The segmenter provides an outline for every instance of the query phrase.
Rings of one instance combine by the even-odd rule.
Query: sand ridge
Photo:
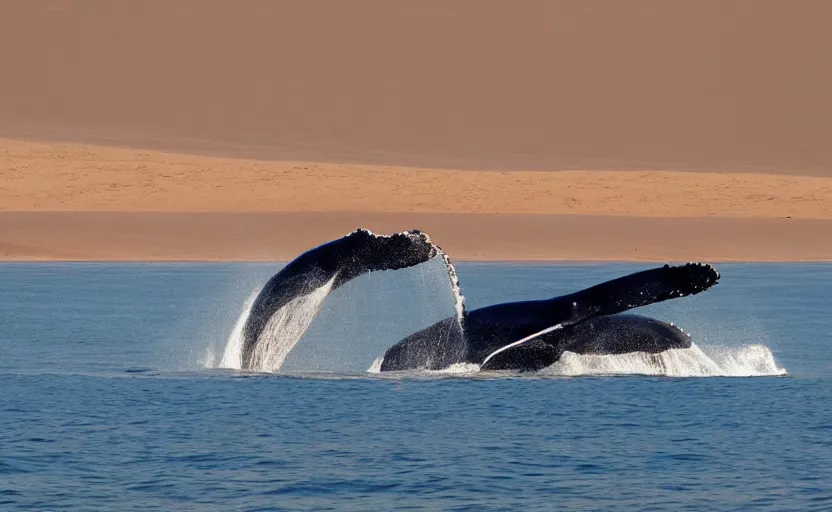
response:
[[[832,219],[832,178],[794,175],[655,171],[564,170],[553,172],[447,170],[365,165],[245,160],[71,144],[52,144],[0,139],[0,211],[132,211],[187,212],[371,212],[586,215],[621,215],[639,217],[736,217],[817,219]]]

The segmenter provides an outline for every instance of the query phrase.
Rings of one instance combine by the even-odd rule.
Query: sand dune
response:
[[[179,212],[370,212],[616,215],[647,217],[699,217],[708,216],[773,218],[832,219],[832,178],[745,173],[676,172],[647,170],[626,172],[605,170],[583,171],[533,172],[468,171],[338,164],[244,160],[67,144],[45,144],[0,139],[0,211],[156,211]]]
[[[28,0],[0,2],[0,134],[273,159],[484,169],[652,169],[743,170],[828,174],[832,171],[832,39],[832,3],[822,0],[722,0],[716,1],[620,0],[353,0],[346,2],[319,0],[186,0],[164,1],[94,0],[78,1]]]

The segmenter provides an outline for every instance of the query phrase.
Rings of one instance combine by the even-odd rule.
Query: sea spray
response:
[[[454,305],[460,327],[462,329],[465,313],[465,298],[462,292],[458,275],[454,266],[449,257],[442,248],[434,243],[427,234],[422,233],[426,240],[436,251],[438,256],[440,256],[445,264],[449,279],[454,300]]]
[[[570,376],[603,375],[640,375],[682,377],[747,376],[769,376],[786,374],[786,370],[778,366],[770,350],[765,346],[757,345],[735,348],[719,348],[711,357],[694,343],[689,349],[670,349],[657,354],[642,352],[611,355],[581,355],[566,351],[557,362],[542,371],[544,375]]]
[[[243,333],[244,327],[250,314],[251,308],[259,292],[253,291],[245,301],[241,312],[228,339],[221,359],[218,366],[220,368],[237,369],[241,369],[242,365],[242,349],[244,338]]]

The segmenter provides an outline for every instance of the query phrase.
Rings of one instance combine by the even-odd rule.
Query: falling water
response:
[[[457,314],[457,318],[461,329],[465,313],[465,298],[462,292],[458,275],[455,268],[448,255],[437,245],[431,241],[427,234],[422,233],[429,244],[434,248],[445,264],[451,286],[451,289],[454,299],[455,310]]]

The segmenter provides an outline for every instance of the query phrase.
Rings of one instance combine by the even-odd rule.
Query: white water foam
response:
[[[447,368],[439,370],[417,370],[417,374],[430,375],[466,375],[478,373],[481,367],[475,363],[455,363]],[[381,373],[381,367],[384,357],[378,357],[366,371],[372,374],[377,374]]]
[[[376,374],[381,373],[381,366],[383,362],[384,358],[382,357],[377,357],[371,365],[366,371],[367,373]]]
[[[786,370],[778,366],[771,351],[763,345],[752,345],[738,348],[716,347],[709,348],[710,356],[694,343],[689,349],[671,349],[658,354],[639,352],[616,355],[581,355],[566,351],[560,360],[540,372],[547,375],[568,376],[603,375],[640,375],[682,377],[748,376],[763,376],[786,375]]]
[[[465,375],[477,373],[480,371],[480,366],[475,363],[455,363],[447,368],[439,370],[428,370],[424,373],[430,374],[449,375]]]
[[[246,299],[242,310],[228,339],[221,359],[219,363],[216,367],[220,368],[237,369],[241,369],[242,363],[243,329],[250,314],[251,308],[259,292],[255,291]]]

